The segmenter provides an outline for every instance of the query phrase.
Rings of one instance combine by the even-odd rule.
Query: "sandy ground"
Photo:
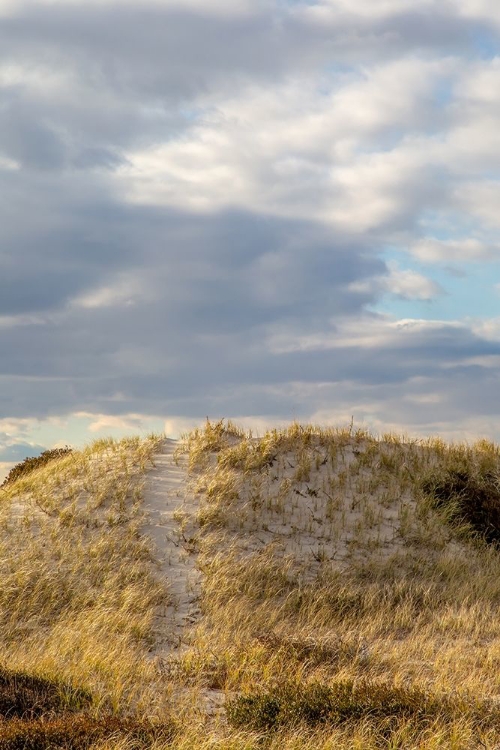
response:
[[[385,559],[405,546],[405,535],[402,528],[402,511],[407,510],[411,517],[415,511],[415,502],[410,492],[401,493],[400,479],[392,471],[381,472],[378,459],[366,467],[363,456],[370,444],[353,444],[344,445],[332,461],[323,448],[311,448],[307,456],[298,458],[294,452],[283,452],[256,474],[244,476],[236,471],[237,496],[223,522],[226,546],[243,556],[255,554],[266,548],[279,556],[294,560],[301,566],[304,582],[315,577],[319,568],[326,561],[343,571],[356,559]],[[189,646],[189,632],[201,617],[198,605],[201,575],[196,566],[196,515],[209,501],[199,494],[195,497],[189,487],[185,455],[175,461],[173,455],[178,443],[167,439],[163,443],[161,452],[154,458],[155,468],[148,473],[143,505],[149,522],[144,530],[153,540],[161,576],[170,595],[170,604],[158,615],[155,629],[156,645],[153,654],[160,662],[169,662]],[[394,452],[394,446],[379,447],[380,456],[384,450],[390,457]]]
[[[200,574],[197,568],[194,541],[195,528],[194,521],[197,502],[188,489],[185,459],[173,460],[177,442],[167,438],[163,443],[161,452],[154,456],[154,468],[148,473],[144,494],[144,506],[147,522],[142,531],[153,539],[158,567],[158,574],[162,578],[169,595],[169,603],[159,611],[155,625],[155,646],[153,653],[159,664],[176,655],[189,644],[189,631],[199,618],[200,612],[198,605],[200,582]]]

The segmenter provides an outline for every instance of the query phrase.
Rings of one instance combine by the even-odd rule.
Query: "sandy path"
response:
[[[199,620],[200,612],[198,605],[200,582],[200,573],[196,567],[196,556],[194,544],[195,525],[194,521],[198,503],[188,489],[186,463],[183,458],[175,462],[173,456],[178,442],[165,438],[160,452],[154,456],[154,468],[148,472],[144,494],[144,509],[147,521],[142,531],[154,541],[159,574],[164,581],[169,595],[170,604],[159,611],[154,629],[155,643],[153,654],[161,665],[170,657],[181,652],[188,643],[190,627]]]

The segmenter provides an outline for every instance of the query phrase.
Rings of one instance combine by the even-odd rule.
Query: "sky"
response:
[[[292,420],[339,425],[352,421],[378,434],[394,430],[415,436],[438,435],[451,440],[500,439],[500,5],[494,0],[35,0],[0,0],[0,473],[15,461],[54,445],[83,445],[96,437],[162,431],[173,437],[209,418],[230,418],[257,431]]]

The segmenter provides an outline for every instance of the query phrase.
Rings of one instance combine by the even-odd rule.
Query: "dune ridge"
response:
[[[488,442],[449,445],[438,439],[417,440],[395,435],[373,436],[352,426],[337,429],[298,424],[257,437],[229,422],[209,422],[175,442],[160,436],[102,441],[48,464],[2,489],[0,507],[0,563],[4,584],[0,597],[0,639],[3,669],[49,681],[66,695],[86,694],[85,716],[48,726],[37,716],[40,747],[54,747],[242,748],[496,748],[500,743],[500,628],[497,612],[500,601],[500,555],[497,540],[500,464],[500,448]],[[6,714],[0,721],[0,748],[21,747],[20,732]],[[67,744],[47,744],[56,729]]]

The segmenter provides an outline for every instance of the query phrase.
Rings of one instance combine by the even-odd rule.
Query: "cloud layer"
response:
[[[500,162],[500,59],[495,56],[500,34],[500,11],[488,0],[416,0],[217,1],[129,0],[125,3],[67,0],[0,0],[0,223],[3,232],[0,253],[0,417],[15,420],[48,420],[73,414],[95,415],[95,430],[161,417],[181,426],[206,415],[241,417],[258,424],[292,418],[343,421],[352,415],[374,427],[469,436],[483,433],[500,438],[496,425],[500,326],[491,313],[498,301]],[[31,438],[22,427],[0,440],[0,462]],[[457,279],[467,279],[473,304],[463,307]]]

